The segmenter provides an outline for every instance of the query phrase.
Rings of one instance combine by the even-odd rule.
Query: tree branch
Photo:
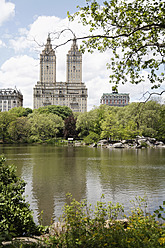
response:
[[[152,95],[157,95],[161,96],[165,91],[165,90],[161,91],[160,93],[156,93],[156,92],[151,93],[148,91],[143,94],[143,98],[146,94],[149,94],[149,96],[145,101],[145,103],[150,99]]]

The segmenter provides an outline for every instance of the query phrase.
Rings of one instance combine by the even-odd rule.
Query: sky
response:
[[[57,33],[62,30],[70,28],[74,32],[77,37],[88,34],[88,28],[77,22],[79,21],[69,22],[67,15],[68,10],[71,14],[77,11],[76,5],[85,6],[85,0],[16,0],[0,0],[0,88],[13,88],[15,87],[23,93],[23,107],[28,107],[33,108],[33,88],[39,79],[39,55],[44,48],[49,32],[51,35],[53,46],[60,44],[73,37],[72,33],[68,31],[64,32],[60,39],[55,39]],[[109,78],[110,72],[106,67],[106,63],[110,62],[111,55],[111,51],[101,54],[96,51],[92,54],[86,52],[83,55],[83,81],[88,89],[88,111],[94,107],[100,105],[100,99],[103,93],[111,93],[113,84],[109,84]],[[119,85],[118,89],[119,93],[130,93],[130,102],[141,101],[145,100],[143,94],[150,89],[150,85],[146,82],[139,85],[132,85],[128,83],[125,85]],[[56,49],[56,67],[57,73],[56,80],[66,82],[66,55],[71,46],[71,42]],[[164,83],[159,90],[165,90],[165,85]],[[147,73],[143,71],[143,74],[147,77]],[[78,47],[81,44],[78,40]]]

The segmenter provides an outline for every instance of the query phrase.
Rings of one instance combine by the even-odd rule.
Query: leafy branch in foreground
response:
[[[125,82],[129,81],[134,84],[137,84],[146,80],[145,79],[141,71],[145,69],[148,73],[148,80],[153,84],[152,88],[156,88],[160,86],[165,79],[164,69],[163,67],[165,63],[165,37],[164,39],[165,31],[165,2],[158,0],[142,0],[126,1],[118,0],[104,1],[102,6],[98,2],[100,1],[90,0],[86,0],[86,6],[82,7],[78,6],[79,11],[71,16],[68,12],[68,18],[72,21],[78,16],[83,25],[89,26],[90,35],[83,37],[77,37],[77,39],[83,39],[83,44],[81,48],[82,51],[89,50],[87,51],[92,52],[96,49],[104,53],[107,49],[111,49],[114,52],[110,63],[106,66],[113,71],[110,77],[111,81],[117,84],[120,82],[124,84]]]
[[[158,218],[160,218],[165,221],[165,201],[163,201],[163,207],[161,206],[159,206],[159,209],[155,210],[156,215],[157,213]]]
[[[23,180],[16,176],[16,168],[12,165],[8,165],[6,164],[4,156],[1,156],[0,159],[0,242],[7,239],[11,239],[12,237],[25,236],[29,235],[39,234],[39,230],[34,222],[31,210],[29,204],[25,200],[23,194],[25,190],[25,186],[26,184]]]

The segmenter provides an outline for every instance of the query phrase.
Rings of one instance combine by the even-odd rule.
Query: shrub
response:
[[[163,206],[159,206],[159,209],[158,209],[154,211],[157,215],[159,219],[160,217],[164,222],[165,220],[165,201],[163,201]]]
[[[97,142],[99,139],[99,135],[98,134],[94,132],[90,132],[89,135],[84,138],[84,142],[87,144],[91,144]]]
[[[23,180],[16,176],[16,168],[12,165],[7,165],[3,156],[0,156],[0,238],[2,242],[2,240],[11,238],[15,236],[22,236],[35,234],[39,233],[38,229],[33,219],[32,213],[30,209],[28,204],[23,196],[25,189],[25,183]]]
[[[46,240],[47,247],[60,247],[75,248],[79,247],[100,248],[104,247],[115,248],[137,248],[141,247],[150,248],[159,248],[165,246],[165,231],[162,224],[161,226],[155,219],[155,215],[150,215],[146,213],[146,205],[143,211],[142,204],[144,202],[142,198],[138,198],[139,205],[133,209],[130,215],[125,222],[118,220],[119,217],[124,219],[123,206],[118,204],[115,206],[110,201],[107,205],[105,202],[97,202],[94,212],[89,205],[88,207],[86,200],[78,202],[69,195],[69,197],[71,200],[70,204],[65,204],[64,209],[64,213],[61,220],[64,225],[65,230],[60,233],[57,232]]]

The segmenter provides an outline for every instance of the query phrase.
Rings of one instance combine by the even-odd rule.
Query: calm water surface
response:
[[[124,204],[126,211],[131,207],[130,200],[135,199],[135,196],[147,196],[149,208],[151,212],[157,208],[165,199],[165,149],[145,149],[139,150],[115,149],[111,150],[107,149],[83,147],[57,147],[45,145],[29,146],[23,146],[19,145],[11,146],[4,146],[0,145],[0,150],[6,157],[9,164],[14,163],[17,167],[17,174],[27,182],[26,191],[27,198],[34,213],[35,222],[38,222],[38,215],[43,209],[43,224],[50,224],[51,220],[59,217],[62,212],[61,208],[67,200],[66,193],[70,192],[78,201],[85,198],[93,205],[100,199],[102,194],[105,194],[105,201],[112,201],[114,204],[118,202]]]

